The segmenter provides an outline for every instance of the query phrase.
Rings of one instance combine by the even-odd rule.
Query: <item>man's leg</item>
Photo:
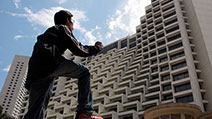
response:
[[[42,119],[44,118],[48,103],[50,98],[52,94],[53,80],[52,78],[51,82],[47,81],[49,82],[42,81],[44,82],[32,82],[31,87],[30,85],[30,89],[29,102],[28,111],[25,115],[24,119]]]
[[[63,59],[62,63],[60,65],[56,70],[54,74],[58,74],[58,76],[63,76],[67,77],[76,78],[78,79],[78,101],[77,112],[79,113],[83,113],[92,114],[93,110],[92,94],[91,90],[90,81],[90,73],[88,68],[81,64],[73,61],[71,60]]]

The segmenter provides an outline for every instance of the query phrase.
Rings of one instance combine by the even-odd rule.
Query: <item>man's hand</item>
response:
[[[103,48],[103,46],[102,42],[98,41],[95,43],[95,46],[101,46],[99,47]]]

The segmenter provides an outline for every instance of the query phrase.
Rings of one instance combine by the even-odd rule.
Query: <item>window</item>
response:
[[[143,52],[147,52],[148,50],[148,48],[144,49],[143,48]]]
[[[171,94],[167,94],[163,96],[163,100],[168,100],[173,99],[173,95]]]
[[[156,33],[157,32],[161,30],[163,30],[163,26],[159,27],[157,27],[156,29]]]
[[[155,3],[157,4],[153,4],[153,7],[155,7],[159,5],[159,2]]]
[[[151,26],[148,27],[148,30],[150,30],[154,28],[152,24]]]
[[[164,45],[165,44],[165,40],[158,42],[158,46]]]
[[[185,83],[187,84],[178,85],[180,86],[175,86],[175,92],[179,92],[191,89],[191,87],[190,83]]]
[[[170,78],[170,74],[166,74],[168,75],[161,76],[161,80],[163,81],[171,79]]]
[[[146,25],[144,25],[143,24],[142,29],[145,29],[146,27]],[[145,32],[147,31],[142,31],[143,34],[147,33]]]
[[[164,57],[160,58],[160,63],[168,60],[168,58],[167,57]]]
[[[166,30],[166,34],[170,33],[179,29],[179,26],[178,25],[176,26]]]
[[[137,33],[141,32],[141,30],[139,29],[137,29],[136,32]]]
[[[158,79],[158,75],[154,75],[154,77],[153,75],[151,80],[153,80]]]
[[[180,102],[184,103],[193,102],[193,98],[192,94],[190,95],[176,98],[176,101],[177,103]]]
[[[184,72],[184,73],[177,74],[173,76],[173,80],[175,81],[189,77],[189,76],[188,72]]]
[[[152,10],[153,9],[148,9],[147,11],[146,9],[146,14],[150,13]]]
[[[154,35],[154,32],[150,32],[149,35],[150,36]]]
[[[187,66],[186,61],[183,61],[183,62],[173,65],[172,66],[172,70],[174,70]]]
[[[167,21],[166,23],[165,21],[165,26],[167,26],[173,23],[177,22],[177,18],[175,18],[175,19]]]
[[[153,23],[153,20],[149,20],[148,22],[147,20],[147,24],[149,24]]]
[[[136,41],[136,37],[132,38],[129,40],[129,43],[135,42]]]
[[[144,55],[144,59],[147,59],[149,56],[148,55]]]
[[[154,68],[152,68],[152,73],[159,71],[158,70],[158,68],[156,67]]]
[[[162,1],[161,6],[162,4],[162,6],[167,4],[172,1],[174,0],[170,0],[164,1],[166,0]]]
[[[181,115],[179,114],[171,114],[171,119],[180,119],[181,117]]]
[[[177,34],[173,36],[167,38],[168,42],[175,40],[181,37],[181,36],[180,32],[179,34]]]
[[[141,38],[143,38],[143,40],[145,40],[148,38],[146,36]]]
[[[135,42],[131,44],[130,44],[129,48],[132,48],[136,46],[136,42]]]
[[[176,54],[170,55],[170,59],[173,60],[183,56],[185,56],[184,51],[183,51],[181,52],[180,52]]]
[[[149,43],[151,43],[155,41],[155,38],[151,38],[150,40],[149,38]]]
[[[163,20],[157,20],[156,22],[155,20],[155,25],[157,25],[163,22],[161,21]]]
[[[151,57],[156,56],[156,52],[152,53],[150,55]]]
[[[160,33],[162,34],[157,35],[157,39],[159,39],[163,37],[164,37],[164,33]]]
[[[151,45],[153,46],[150,46],[150,50],[151,50],[157,47],[155,45]]]
[[[153,60],[152,59],[151,64],[156,64],[157,63],[157,59]]]
[[[99,53],[99,54],[104,53],[102,54],[108,53],[106,52],[110,50],[118,47],[118,42],[116,42],[103,48]],[[125,43],[125,40],[123,45],[126,47],[127,45],[127,39]],[[122,45],[122,41],[123,42],[122,40],[121,45]],[[122,46],[121,46],[121,47],[122,47]]]
[[[170,6],[162,9],[163,13],[164,12],[168,10],[174,8],[174,4]]]
[[[161,118],[159,119],[169,119],[169,115],[163,115],[159,117]]]
[[[166,48],[164,48],[160,50],[159,49],[158,53],[161,54],[166,52]]]
[[[171,86],[171,84],[167,84],[169,85],[164,85],[163,87],[163,91],[166,91],[172,89]]]
[[[164,18],[165,19],[172,16],[176,14],[175,10],[174,12],[172,12],[168,14],[163,16]]]
[[[195,119],[193,116],[186,114],[185,115],[185,119]]]
[[[155,20],[156,19],[160,17],[162,15],[160,14],[156,14],[158,15],[154,15]],[[155,10],[153,11],[156,12],[160,10],[160,8]]]
[[[174,45],[169,47],[169,51],[176,49],[183,46],[182,42],[178,43]]]
[[[161,70],[162,71],[169,70],[169,66],[167,65],[165,66],[164,66],[160,68]]]

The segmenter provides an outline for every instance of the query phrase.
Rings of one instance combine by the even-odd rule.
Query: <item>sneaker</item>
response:
[[[91,119],[104,119],[100,116],[98,116],[93,114],[92,116],[91,114]]]
[[[81,113],[82,114],[77,114],[75,119],[104,119],[100,116],[99,116],[92,114],[94,115],[89,115]]]

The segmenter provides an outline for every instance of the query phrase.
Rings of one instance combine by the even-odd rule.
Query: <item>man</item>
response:
[[[70,12],[65,10],[61,10],[55,14],[54,18],[55,26],[51,27],[45,31],[42,35],[38,36],[37,41],[34,47],[33,52],[28,65],[28,73],[25,85],[26,89],[28,89],[30,93],[29,96],[29,102],[28,111],[23,119],[43,119],[45,116],[46,109],[50,98],[52,93],[53,82],[57,77],[62,76],[74,78],[78,78],[78,102],[76,118],[74,119],[102,119],[98,116],[92,115],[93,109],[92,94],[90,84],[90,76],[89,69],[83,65],[74,61],[66,59],[62,55],[65,50],[69,49],[73,54],[78,56],[85,57],[97,54],[103,47],[102,42],[96,42],[94,46],[84,46],[76,40],[72,32],[74,28],[73,27],[73,22],[72,18],[73,16]]]

